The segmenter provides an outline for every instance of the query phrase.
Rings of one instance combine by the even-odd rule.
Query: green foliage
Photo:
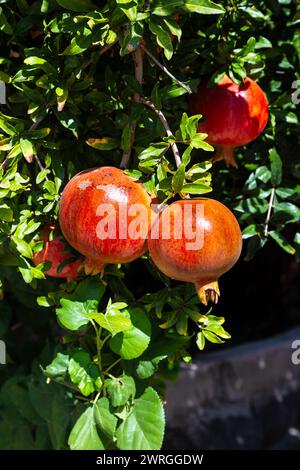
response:
[[[104,2],[85,0],[37,0],[33,2],[6,0],[0,6],[0,70],[1,90],[0,137],[0,337],[7,341],[9,364],[1,369],[0,418],[0,449],[159,449],[162,444],[165,423],[161,389],[157,390],[157,378],[176,371],[179,361],[190,362],[193,344],[203,351],[208,342],[218,344],[231,338],[223,327],[224,320],[200,305],[192,285],[174,284],[151,265],[146,254],[141,261],[147,271],[145,283],[136,278],[134,287],[126,281],[134,274],[135,265],[107,266],[103,280],[98,276],[86,276],[68,283],[45,277],[45,263],[34,266],[32,256],[40,249],[39,232],[44,223],[57,223],[60,194],[67,181],[80,170],[103,165],[119,166],[126,153],[131,156],[126,172],[144,184],[145,188],[162,203],[175,198],[212,194],[234,210],[242,227],[246,248],[245,259],[249,260],[269,242],[300,260],[299,199],[299,109],[297,84],[300,54],[299,5],[291,1],[235,1],[185,0],[171,1],[111,0]],[[237,149],[238,171],[210,161],[213,149],[206,141],[207,134],[196,133],[201,115],[187,115],[188,90],[195,91],[200,81],[217,82],[226,72],[237,83],[249,76],[259,81],[270,102],[270,120],[263,135],[245,148]],[[133,55],[142,45],[143,81],[135,76]],[[30,336],[25,328],[17,351],[14,329],[28,321],[34,333]],[[158,66],[157,61],[174,76],[175,81]],[[182,163],[175,165],[176,147]],[[30,347],[38,337],[38,346]]]

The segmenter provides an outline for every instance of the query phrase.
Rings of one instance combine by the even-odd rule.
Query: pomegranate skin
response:
[[[85,266],[85,273],[90,274],[103,273],[104,265],[130,262],[138,258],[147,251],[146,237],[148,232],[147,228],[150,222],[151,212],[150,206],[151,200],[142,185],[127,175],[121,170],[114,167],[101,167],[82,172],[74,176],[65,187],[61,199],[59,217],[61,229],[66,239],[75,249],[86,257]],[[119,227],[123,225],[124,219],[120,219],[120,208],[131,207],[135,204],[142,205],[146,214],[141,223],[144,233],[133,237],[126,232],[125,236],[120,234]],[[100,213],[104,203],[116,210],[116,234],[111,234],[105,239],[99,237],[98,226],[104,215]],[[132,215],[127,215],[125,222],[129,227],[134,218]]]
[[[242,247],[242,239],[240,227],[236,219],[230,210],[221,203],[215,200],[206,198],[194,198],[196,199],[176,201],[161,212],[154,222],[153,226],[159,226],[159,232],[152,228],[148,241],[149,252],[155,265],[165,274],[173,279],[194,283],[201,302],[205,304],[210,300],[217,302],[220,294],[217,281],[219,277],[230,269],[236,262],[240,255]],[[176,239],[174,230],[176,217],[181,214],[186,226],[191,227],[194,232],[202,235],[202,243],[193,249],[188,245],[193,239],[187,237],[184,231],[182,237]],[[167,220],[170,215],[170,237],[162,237],[163,216]],[[186,215],[183,211],[187,205],[191,205],[191,213]],[[158,239],[153,233],[159,233]]]
[[[65,261],[73,257],[72,253],[67,250],[67,245],[60,236],[56,236],[50,241],[50,234],[55,230],[55,226],[45,226],[41,229],[40,236],[40,240],[44,242],[44,248],[33,255],[33,262],[36,266],[41,263],[49,262],[51,265],[49,269],[44,273],[48,276],[58,278],[66,278],[68,282],[77,278],[82,264],[82,259],[78,259],[68,264],[59,272],[57,271],[60,265]]]
[[[237,166],[233,154],[233,149],[247,144],[253,141],[263,132],[268,120],[268,101],[263,91],[257,83],[250,78],[246,78],[242,84],[235,84],[226,74],[219,83],[210,88],[207,87],[207,83],[201,84],[198,88],[197,93],[192,96],[189,110],[191,114],[200,114],[206,119],[198,124],[198,132],[208,133],[206,141],[216,148],[216,160],[224,159],[228,165]]]

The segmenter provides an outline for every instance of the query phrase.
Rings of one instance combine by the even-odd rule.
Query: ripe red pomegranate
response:
[[[249,143],[254,140],[261,134],[265,127],[268,120],[268,104],[267,99],[263,91],[256,82],[247,77],[242,84],[235,84],[226,74],[219,83],[210,88],[207,87],[207,82],[199,86],[196,94],[192,96],[189,110],[191,114],[202,114],[205,120],[199,123],[198,132],[208,133],[206,141],[215,147],[216,151],[215,161],[224,159],[227,165],[237,166],[233,153],[233,149]]]
[[[44,273],[49,276],[59,278],[66,278],[68,282],[78,277],[78,273],[83,263],[82,259],[77,259],[67,264],[58,273],[58,269],[63,262],[72,258],[73,256],[69,248],[68,251],[67,245],[63,240],[63,238],[54,234],[53,239],[51,235],[55,230],[55,226],[48,226],[43,227],[40,232],[40,240],[44,242],[44,248],[34,254],[33,261],[35,265],[42,263],[51,263],[50,268]]]
[[[237,220],[228,208],[216,200],[205,198],[193,199],[176,201],[161,212],[154,221],[148,241],[149,252],[155,265],[165,274],[171,278],[194,283],[201,302],[205,304],[210,300],[216,303],[220,294],[217,279],[235,264],[241,254],[242,242],[241,231]]]
[[[103,273],[104,265],[109,263],[114,264],[131,262],[144,254],[147,248],[146,242],[151,214],[150,204],[151,200],[143,186],[127,175],[122,170],[112,167],[102,167],[80,172],[69,181],[62,194],[59,217],[61,229],[66,239],[75,249],[86,257],[85,270],[87,274]]]

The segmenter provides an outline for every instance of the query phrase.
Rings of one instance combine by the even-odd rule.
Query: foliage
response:
[[[147,277],[145,284],[129,288],[126,281],[136,264],[108,267],[102,280],[97,275],[66,284],[45,276],[46,265],[33,266],[33,253],[38,249],[39,229],[45,223],[57,220],[60,195],[65,183],[78,171],[101,165],[119,166],[122,158],[131,156],[126,172],[142,181],[148,191],[164,203],[173,198],[210,193],[236,211],[246,242],[246,259],[250,260],[267,243],[275,243],[288,254],[300,256],[299,205],[299,98],[300,8],[290,0],[248,1],[177,0],[173,1],[110,0],[106,2],[86,0],[3,0],[0,9],[0,100],[0,337],[6,341],[9,365],[1,366],[0,449],[159,449],[162,445],[165,421],[162,401],[163,391],[156,377],[172,377],[180,360],[191,362],[190,345],[195,343],[202,351],[206,341],[220,344],[231,337],[223,328],[224,318],[215,316],[200,306],[192,286],[173,283],[155,269],[146,254],[142,261]],[[210,161],[212,147],[204,140],[207,136],[196,132],[200,116],[187,116],[187,90],[195,91],[202,78],[217,82],[226,71],[238,83],[247,75],[259,81],[270,102],[270,119],[264,134],[246,148],[237,149],[238,171]],[[144,71],[142,84],[135,75],[133,57],[137,50],[142,52]],[[149,52],[177,78],[173,81],[151,58]],[[176,168],[174,160],[174,142],[179,149],[183,162]],[[161,110],[171,129],[167,134],[158,115]],[[15,329],[20,327],[22,341],[16,351]]]

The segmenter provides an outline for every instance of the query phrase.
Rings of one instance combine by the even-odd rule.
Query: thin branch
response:
[[[9,160],[10,159],[6,157],[2,163],[0,167],[1,170],[5,170],[6,164],[7,164]]]
[[[143,55],[141,49],[137,48],[132,54],[133,56],[135,72],[135,77],[138,83],[142,86],[143,78]],[[130,138],[129,136],[130,144],[128,150],[124,151],[120,165],[122,169],[126,168],[130,159],[132,151],[132,148],[135,138],[137,122],[132,120],[130,131]],[[134,102],[139,102],[140,97],[139,93],[135,92],[133,98]]]
[[[186,85],[181,81],[174,76],[158,59],[142,44],[140,44],[140,46],[151,59],[155,64],[159,67],[171,78],[175,81],[184,89],[190,94],[192,94],[192,91],[190,87]]]
[[[106,52],[114,46],[118,41],[119,40],[115,40],[113,43],[107,44],[102,47],[99,52],[99,54],[100,56]]]
[[[45,168],[42,164],[38,156],[38,155],[35,154],[34,157],[37,163],[40,170],[40,171],[44,171],[45,169]],[[48,182],[48,177],[49,176],[45,175],[45,178]]]
[[[121,362],[122,358],[118,358],[115,362],[108,367],[104,372],[105,375],[108,375],[108,372],[120,362]]]
[[[269,228],[269,224],[272,212],[274,200],[275,194],[275,187],[273,187],[270,196],[268,210],[265,222],[264,230],[264,234],[266,238],[268,235]]]
[[[157,109],[153,103],[149,100],[145,100],[145,99],[140,97],[139,101],[154,111],[157,116],[160,120],[166,131],[167,136],[169,137],[173,135],[167,120],[162,111]],[[176,142],[171,142],[171,146],[174,156],[177,168],[181,165],[181,159],[179,151]]]

